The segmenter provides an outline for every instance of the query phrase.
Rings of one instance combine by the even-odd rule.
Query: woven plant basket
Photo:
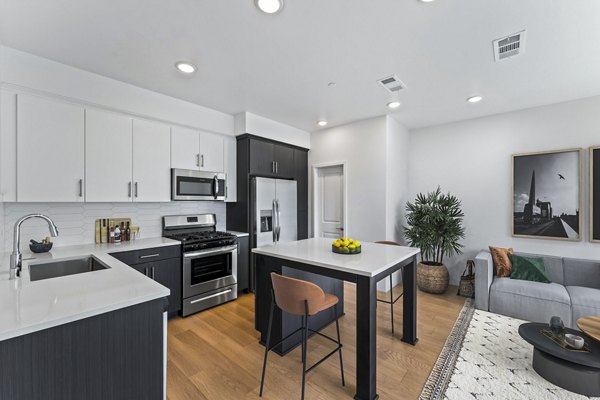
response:
[[[421,262],[417,264],[417,285],[419,289],[425,292],[435,294],[440,294],[445,293],[449,285],[449,273],[447,267],[444,265],[428,265]]]

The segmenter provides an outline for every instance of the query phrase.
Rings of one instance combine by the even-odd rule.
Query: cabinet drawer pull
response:
[[[79,182],[79,197],[83,197],[83,179],[80,179]]]
[[[151,277],[154,281],[155,279],[155,267],[153,267],[155,266],[151,267]]]
[[[138,257],[141,259],[151,258],[160,256],[160,253],[156,253],[156,254],[145,255]]]
[[[134,187],[135,196],[137,199],[138,195],[138,182],[135,182]]]
[[[128,197],[131,198],[132,196],[132,182],[128,182]]]

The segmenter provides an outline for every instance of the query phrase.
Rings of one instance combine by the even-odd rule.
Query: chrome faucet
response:
[[[48,224],[51,236],[54,237],[58,236],[58,229],[53,221],[48,216],[37,213],[26,215],[17,220],[14,226],[13,247],[13,251],[10,257],[10,275],[9,279],[13,280],[20,276],[22,265],[22,254],[20,251],[20,228],[22,223],[26,220],[32,218],[40,218],[45,220]]]

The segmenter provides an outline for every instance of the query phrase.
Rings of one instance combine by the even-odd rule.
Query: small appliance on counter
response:
[[[104,243],[118,243],[133,240],[139,238],[139,227],[131,225],[131,218],[103,218],[95,220],[95,243],[99,244]]]
[[[182,247],[183,295],[182,316],[187,316],[237,298],[238,294],[237,283],[238,248],[237,237],[231,233],[216,231],[216,214],[194,214],[187,215],[163,216],[163,237],[180,241]]]

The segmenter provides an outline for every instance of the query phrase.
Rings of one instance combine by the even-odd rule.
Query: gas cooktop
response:
[[[163,218],[163,236],[167,238],[177,240],[182,242],[183,252],[195,251],[219,247],[234,245],[237,243],[237,237],[229,233],[216,230],[216,219],[213,213],[203,215],[169,216]]]

